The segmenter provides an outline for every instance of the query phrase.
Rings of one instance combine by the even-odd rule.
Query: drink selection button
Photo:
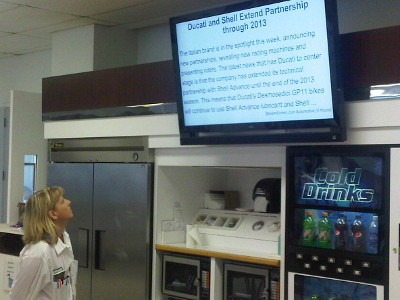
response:
[[[336,259],[333,257],[328,257],[328,263],[335,263]]]
[[[353,275],[357,276],[361,276],[361,271],[359,270],[353,270]]]
[[[370,262],[362,262],[362,267],[365,268],[370,268],[371,266],[370,267]]]
[[[319,269],[322,271],[327,271],[327,266],[323,265],[320,265]]]
[[[351,266],[353,264],[352,260],[346,259],[344,262],[346,266]]]
[[[314,255],[311,257],[312,261],[319,261],[319,256],[315,255]]]
[[[301,253],[296,253],[296,259],[303,259],[303,254]]]
[[[336,273],[342,274],[343,272],[344,274],[344,269],[342,267],[338,267],[337,269],[336,267]]]
[[[312,266],[308,263],[305,263],[304,266],[305,269],[310,269],[311,267]]]

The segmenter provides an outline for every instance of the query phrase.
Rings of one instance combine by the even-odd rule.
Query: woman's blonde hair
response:
[[[53,186],[38,191],[31,195],[26,204],[23,228],[24,233],[23,240],[26,244],[31,243],[36,243],[42,240],[47,241],[50,245],[54,245],[58,242],[57,227],[48,213],[55,208],[55,205],[58,200],[64,193],[64,188],[57,186]]]

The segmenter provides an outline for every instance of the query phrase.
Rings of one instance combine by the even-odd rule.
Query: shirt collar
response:
[[[62,242],[60,238],[58,238],[57,243],[54,247],[57,254],[58,255],[64,251],[66,248],[71,249],[71,247],[68,233],[66,232],[64,232],[63,235],[64,239],[64,243]]]

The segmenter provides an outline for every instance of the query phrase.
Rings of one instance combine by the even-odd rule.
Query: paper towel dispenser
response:
[[[259,212],[280,213],[281,199],[281,179],[273,178],[265,178],[258,181],[254,187],[253,192],[254,207],[254,211]]]

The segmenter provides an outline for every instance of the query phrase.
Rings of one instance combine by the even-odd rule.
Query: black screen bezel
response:
[[[257,0],[221,7],[177,17],[171,18],[170,23],[171,39],[174,69],[177,92],[177,105],[179,126],[182,144],[213,144],[258,143],[278,142],[319,141],[342,141],[346,139],[344,119],[342,86],[340,77],[338,50],[339,45],[338,22],[336,0],[325,0],[325,11],[327,23],[328,48],[330,69],[333,113],[333,118],[329,119],[268,122],[247,123],[235,124],[224,124],[193,126],[186,126],[183,105],[177,40],[176,25],[183,22],[239,11],[247,9],[276,3],[285,2],[281,0]],[[295,134],[286,131],[295,130]],[[325,131],[319,131],[322,127]],[[317,129],[316,133],[312,131]]]

